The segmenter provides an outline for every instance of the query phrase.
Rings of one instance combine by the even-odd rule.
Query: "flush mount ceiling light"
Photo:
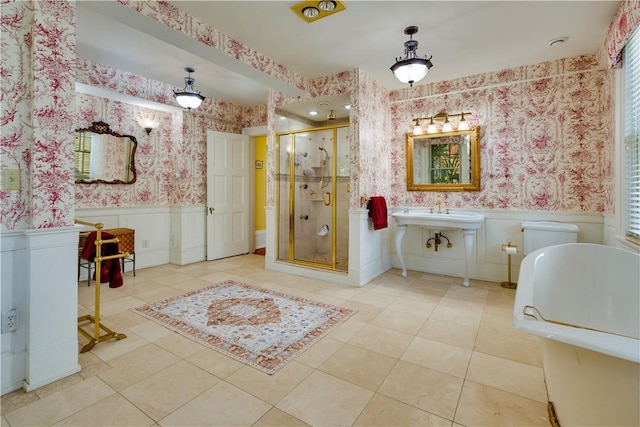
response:
[[[417,82],[426,76],[429,70],[433,65],[430,60],[432,56],[428,58],[418,58],[417,53],[418,41],[413,41],[412,36],[419,31],[417,26],[410,26],[404,29],[404,33],[410,36],[410,40],[404,43],[405,50],[405,54],[404,58],[396,58],[396,62],[390,69],[399,80],[404,83],[409,83],[411,87],[413,83]]]
[[[339,0],[334,1],[332,0],[322,0],[316,1],[303,1],[290,7],[293,12],[308,23],[324,18],[338,12],[346,9],[344,2]]]
[[[200,106],[205,97],[201,95],[199,91],[195,90],[194,86],[195,79],[191,77],[191,73],[195,72],[194,68],[189,67],[185,67],[185,71],[189,73],[189,76],[184,78],[185,83],[185,87],[181,90],[174,90],[174,97],[180,106],[189,110],[197,108]]]

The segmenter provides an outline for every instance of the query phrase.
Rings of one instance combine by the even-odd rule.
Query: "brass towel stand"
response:
[[[96,227],[96,233],[95,248],[96,253],[95,258],[95,302],[94,315],[86,315],[78,317],[78,331],[84,336],[89,339],[89,343],[84,346],[79,352],[82,353],[89,351],[98,343],[114,338],[120,340],[126,338],[125,334],[115,332],[100,323],[100,304],[101,262],[107,260],[127,257],[131,254],[127,252],[106,256],[101,256],[101,248],[103,244],[110,243],[119,243],[119,238],[102,240],[102,228],[105,226],[101,223],[92,223],[76,219],[75,218],[74,223]],[[80,324],[88,321],[94,323],[93,335],[83,329]],[[100,336],[100,329],[107,333]]]

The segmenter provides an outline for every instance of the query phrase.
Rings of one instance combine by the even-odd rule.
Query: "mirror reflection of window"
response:
[[[476,191],[480,190],[479,137],[479,128],[471,130],[415,136],[411,134],[407,134],[407,190],[412,191]]]
[[[137,141],[133,136],[119,134],[110,130],[109,125],[103,122],[94,122],[90,128],[76,130],[75,139],[74,157],[75,177],[76,183],[86,184],[93,183],[122,184],[132,184],[136,181],[135,156]]]
[[[76,132],[75,137],[75,150],[74,154],[75,174],[75,180],[85,180],[90,179],[91,155],[91,132]]]

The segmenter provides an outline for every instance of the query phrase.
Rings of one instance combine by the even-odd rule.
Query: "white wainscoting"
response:
[[[470,265],[470,278],[499,282],[507,280],[507,254],[500,249],[509,239],[518,249],[518,253],[511,256],[512,268],[511,281],[517,281],[520,264],[525,255],[523,252],[524,244],[522,228],[522,221],[552,221],[576,224],[580,228],[578,242],[603,243],[603,215],[598,213],[591,214],[551,212],[473,210],[486,216],[484,226],[477,231],[473,259]],[[410,228],[403,242],[403,257],[408,270],[434,273],[460,277],[461,284],[464,270],[464,246],[461,230],[443,230],[442,234],[448,237],[453,245],[450,249],[442,244],[436,253],[433,246],[429,250],[425,247],[427,240],[434,236],[434,231],[417,226],[409,226]],[[391,244],[389,249],[392,254],[392,265],[396,268],[402,268],[394,248]],[[389,223],[395,236],[395,224],[390,214]]]
[[[68,286],[75,282],[78,230],[77,226],[4,232],[0,234],[1,262],[2,314],[14,309],[17,313],[16,330],[2,332],[2,371],[1,382],[2,394],[22,387],[29,391],[80,371],[78,359],[77,308],[77,291],[75,286]]]
[[[192,206],[135,207],[121,208],[109,208],[75,209],[75,218],[95,223],[99,222],[104,224],[104,229],[125,227],[135,229],[136,269],[172,263],[182,265],[205,260],[206,252],[206,214],[204,205]],[[84,268],[82,272],[81,280],[87,277]]]
[[[172,206],[171,211],[170,262],[173,264],[183,265],[206,260],[206,206],[190,206],[186,207],[178,206]]]
[[[256,230],[255,233],[255,248],[253,249],[257,249],[266,248],[266,238],[267,234],[266,230]]]
[[[598,213],[584,213],[475,210],[485,216],[485,223],[477,232],[473,254],[469,267],[470,278],[498,282],[507,281],[507,254],[500,249],[509,239],[519,252],[511,257],[512,268],[511,281],[517,281],[520,264],[525,255],[522,225],[523,221],[552,221],[576,224],[580,228],[578,242],[603,244],[603,215]],[[274,208],[267,208],[267,247],[266,268],[274,270],[356,286],[362,286],[391,268],[401,268],[394,242],[396,228],[391,213],[400,209],[389,209],[388,228],[374,230],[366,208],[349,210],[349,274],[328,272],[275,260],[276,246]],[[433,246],[429,250],[425,247],[427,240],[434,236],[434,231],[418,226],[411,226],[403,241],[403,257],[408,270],[459,277],[462,285],[465,263],[464,239],[460,230],[447,230],[442,233],[448,237],[453,246],[449,248],[442,244],[436,253]]]

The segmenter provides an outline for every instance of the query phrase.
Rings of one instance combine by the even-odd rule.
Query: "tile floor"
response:
[[[123,288],[110,289],[103,284],[101,310],[103,323],[128,338],[100,343],[89,352],[80,354],[82,372],[28,393],[20,389],[1,398],[2,426],[179,426],[480,426],[548,426],[545,387],[538,339],[511,327],[511,312],[515,291],[502,288],[497,283],[473,281],[470,288],[461,287],[459,278],[414,272],[405,278],[392,269],[360,289],[263,269],[264,257],[252,254],[183,266],[167,265],[138,270],[135,278],[127,271]],[[228,278],[316,300],[357,309],[358,313],[275,374],[268,375],[200,345],[134,313],[129,308],[210,285]],[[83,282],[78,283],[79,315],[93,313],[94,289]],[[80,346],[88,341],[80,335]]]

